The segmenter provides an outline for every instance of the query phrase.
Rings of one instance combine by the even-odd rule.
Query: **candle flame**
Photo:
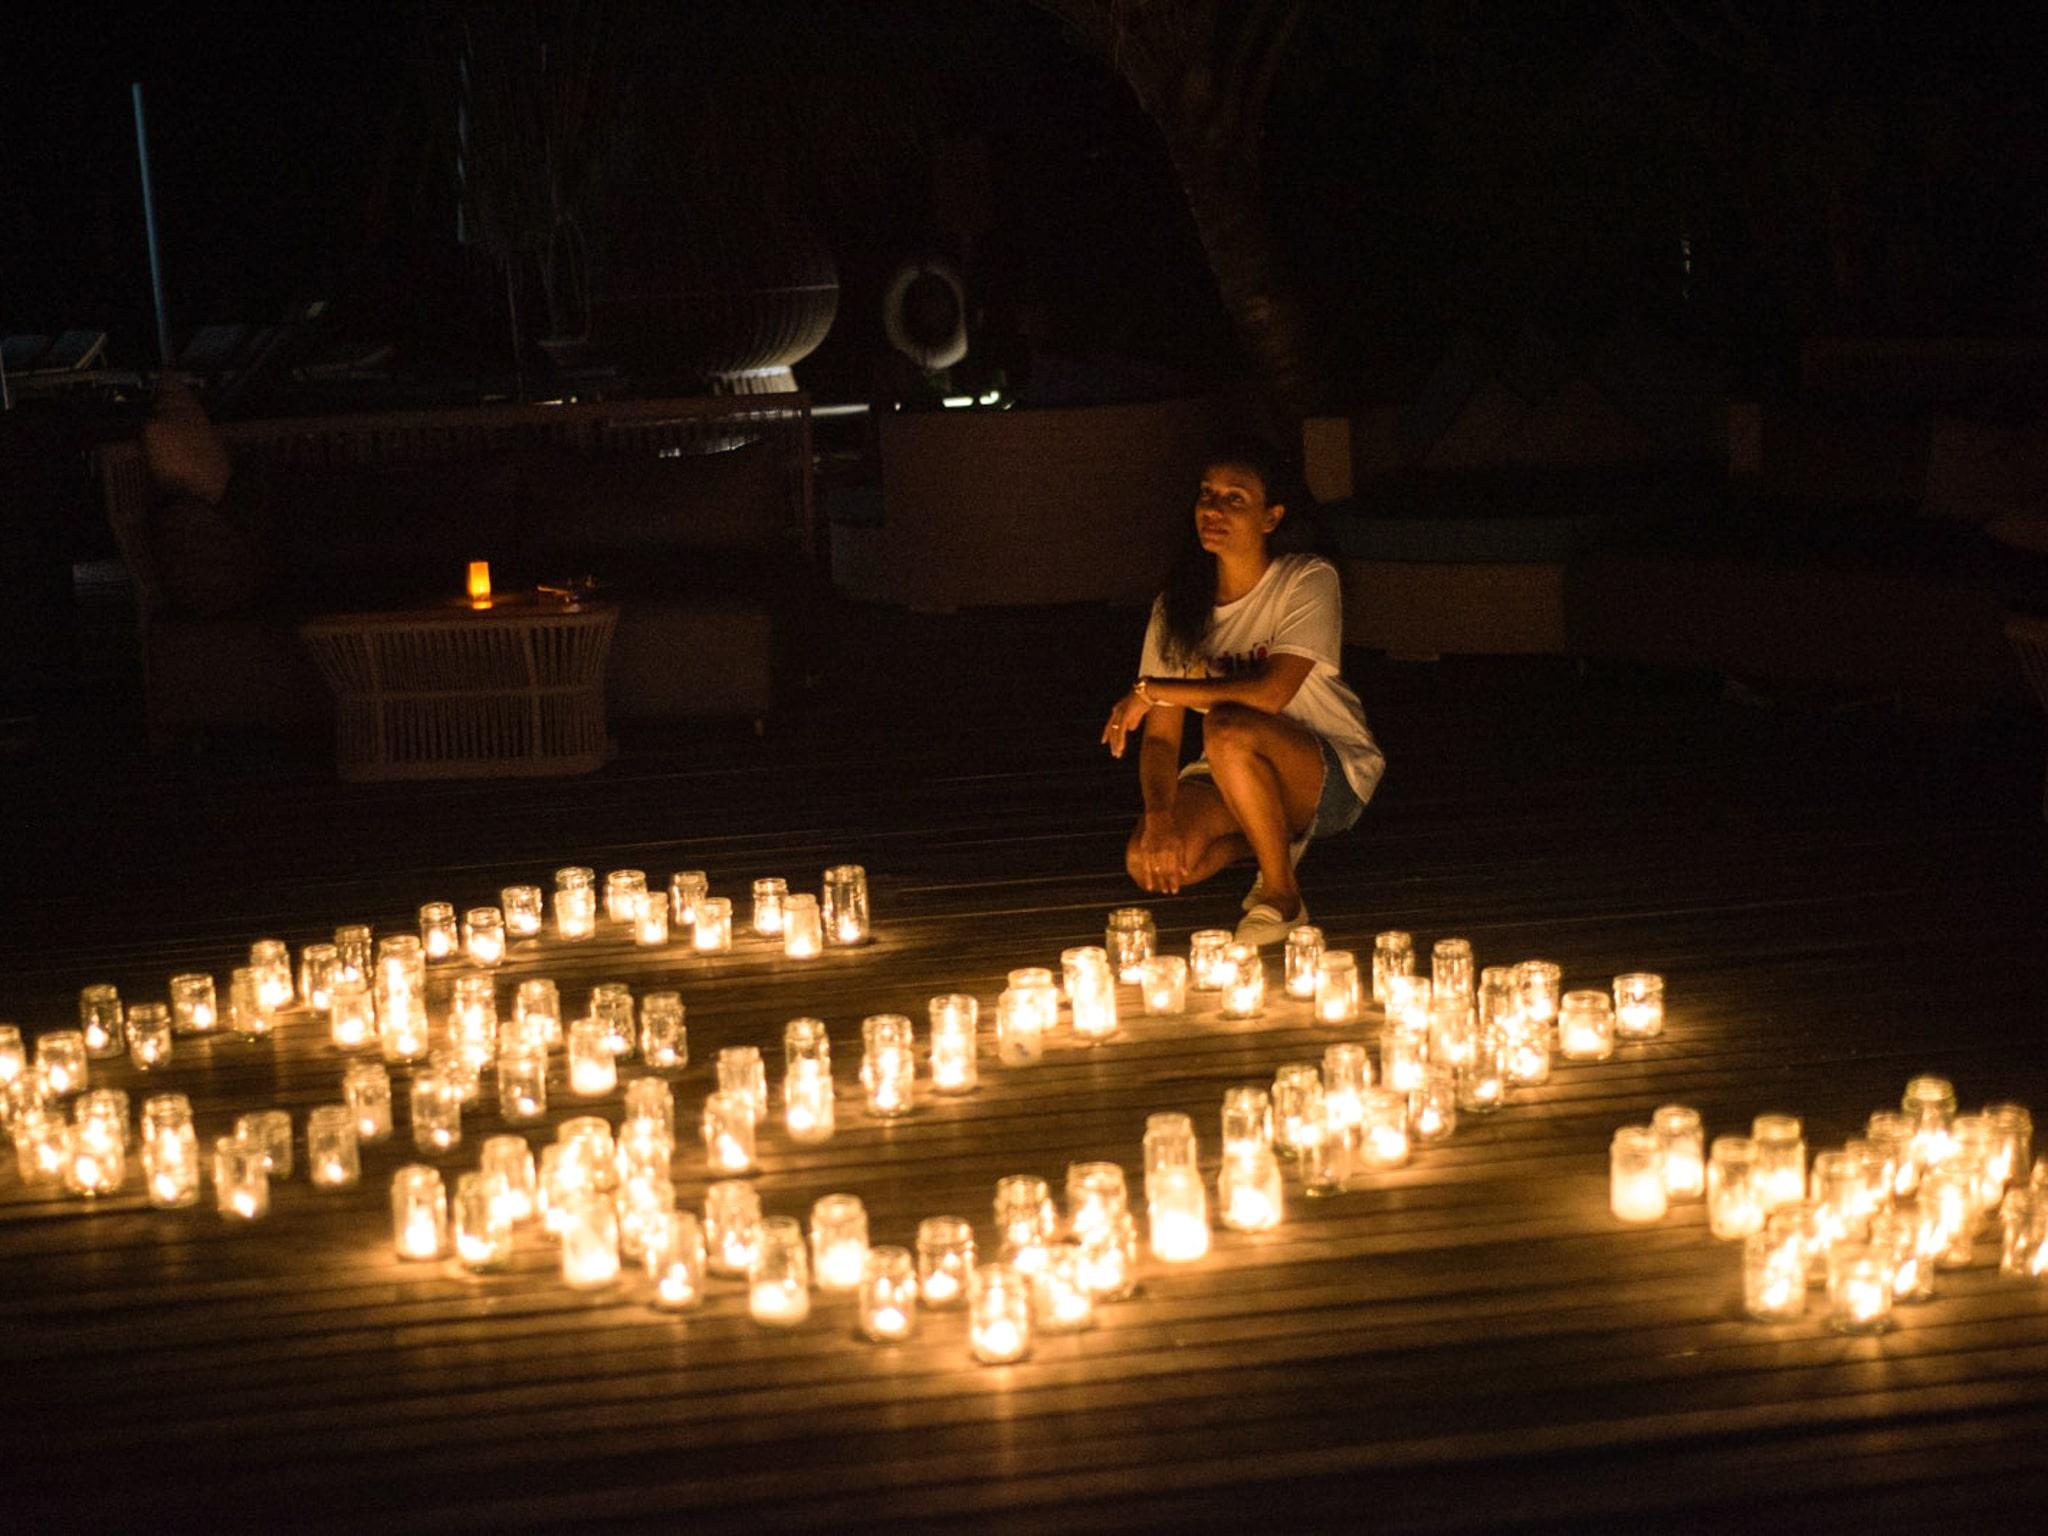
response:
[[[467,578],[467,593],[473,605],[486,608],[491,604],[492,594],[490,567],[488,561],[472,561],[468,563]]]

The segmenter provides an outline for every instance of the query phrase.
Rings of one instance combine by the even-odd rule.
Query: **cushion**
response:
[[[196,498],[205,503],[217,502],[225,492],[233,468],[224,444],[192,392],[177,375],[166,371],[159,378],[150,419],[142,429],[143,454],[154,486],[162,493]]]

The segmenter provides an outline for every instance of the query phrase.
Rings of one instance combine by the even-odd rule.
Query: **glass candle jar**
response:
[[[2024,1181],[2030,1167],[2033,1129],[2032,1113],[2024,1106],[2016,1103],[2000,1103],[1987,1106],[1981,1113],[1991,1128],[1990,1162],[1987,1172],[2002,1187]]]
[[[408,963],[392,956],[379,959],[377,984],[373,992],[373,1005],[378,1025],[380,1054],[386,1062],[414,1062],[426,1058],[431,1047],[423,977],[416,987],[407,978]]]
[[[1147,1116],[1143,1142],[1145,1177],[1148,1185],[1154,1175],[1169,1168],[1197,1168],[1199,1157],[1198,1140],[1191,1117],[1181,1112],[1156,1112]]]
[[[1757,1160],[1758,1192],[1767,1211],[1779,1205],[1804,1199],[1807,1189],[1806,1147],[1799,1117],[1779,1114],[1764,1114],[1754,1118],[1750,1134]]]
[[[1109,957],[1107,949],[1096,945],[1082,945],[1065,948],[1060,954],[1062,991],[1071,1003],[1081,978],[1088,973],[1109,974]]]
[[[1357,1162],[1363,1168],[1384,1169],[1402,1166],[1408,1161],[1411,1151],[1409,1094],[1390,1086],[1365,1089],[1362,1094],[1361,1131]]]
[[[1810,1176],[1810,1194],[1823,1241],[1831,1244],[1845,1240],[1866,1241],[1873,1208],[1865,1181],[1865,1168],[1861,1160],[1844,1151],[1827,1151],[1814,1156]]]
[[[1935,1266],[1931,1258],[1920,1253],[1918,1221],[1911,1213],[1893,1210],[1881,1212],[1872,1219],[1869,1241],[1873,1247],[1888,1256],[1892,1267],[1894,1304],[1911,1304],[1931,1299],[1934,1294]]]
[[[605,1028],[606,1048],[615,1059],[630,1056],[635,1044],[635,1009],[630,985],[623,982],[601,982],[592,987],[586,1016],[601,1022]]]
[[[1155,955],[1144,961],[1140,969],[1139,984],[1144,1014],[1149,1017],[1175,1016],[1185,1012],[1188,986],[1188,962],[1181,957]]]
[[[1434,996],[1441,998],[1447,995],[1461,997],[1469,1004],[1473,998],[1476,985],[1476,972],[1473,948],[1469,939],[1462,937],[1448,937],[1436,941],[1432,948],[1432,985]]]
[[[1266,983],[1264,966],[1257,947],[1252,945],[1233,944],[1227,947],[1224,962],[1229,969],[1222,986],[1221,1017],[1228,1020],[1246,1020],[1259,1017],[1264,1011]]]
[[[1661,1220],[1667,1212],[1667,1197],[1663,1174],[1662,1140],[1651,1126],[1628,1126],[1615,1131],[1610,1148],[1610,1206],[1615,1218],[1627,1223],[1651,1223]]]
[[[621,1268],[618,1215],[614,1201],[606,1194],[589,1191],[572,1192],[564,1203],[558,1231],[562,1279],[572,1289],[587,1290],[605,1287],[617,1279]]]
[[[786,904],[789,893],[786,879],[779,877],[763,877],[752,881],[751,927],[756,935],[768,938],[779,938],[783,933]]]
[[[1111,967],[1118,981],[1128,984],[1141,983],[1144,964],[1155,956],[1157,945],[1156,926],[1150,910],[1140,907],[1123,907],[1110,911],[1106,921],[1104,947]]]
[[[289,1112],[282,1110],[267,1110],[247,1113],[238,1117],[234,1125],[234,1134],[240,1139],[261,1147],[269,1160],[268,1171],[273,1181],[289,1180],[294,1170],[292,1121]]]
[[[861,865],[843,864],[827,868],[823,873],[820,900],[822,918],[829,943],[844,946],[864,943],[869,935],[869,892],[865,870]]]
[[[460,1267],[476,1274],[504,1267],[511,1259],[513,1248],[513,1225],[497,1196],[497,1182],[481,1172],[466,1172],[457,1177],[453,1203],[454,1252]]]
[[[609,922],[620,925],[632,925],[637,921],[646,902],[648,887],[645,871],[636,869],[621,869],[607,872],[604,884],[606,918]]]
[[[1524,960],[1517,968],[1521,1009],[1533,1025],[1548,1030],[1556,1023],[1562,994],[1562,969],[1557,963],[1545,960]]]
[[[243,1220],[255,1220],[267,1214],[270,1200],[268,1162],[263,1149],[243,1142],[231,1135],[215,1140],[213,1166],[217,1211],[221,1216]]]
[[[1090,1264],[1082,1243],[1072,1237],[1049,1243],[1039,1268],[1025,1275],[1032,1289],[1032,1310],[1035,1331],[1046,1334],[1068,1334],[1087,1330],[1094,1325],[1096,1297],[1089,1284]]]
[[[125,1180],[127,1164],[125,1125],[115,1125],[106,1121],[82,1117],[71,1127],[63,1167],[64,1186],[71,1194],[92,1197],[115,1193]]]
[[[392,1177],[391,1196],[394,1246],[398,1259],[423,1262],[441,1257],[448,1247],[448,1219],[443,1181],[439,1172],[429,1166],[414,1164],[399,1168]]]
[[[1903,1112],[1879,1111],[1870,1115],[1866,1123],[1865,1139],[1881,1150],[1891,1170],[1891,1198],[1893,1202],[1911,1199],[1917,1189],[1922,1170],[1917,1161],[1914,1150],[1913,1124]]]
[[[500,1115],[509,1122],[526,1123],[542,1119],[547,1111],[548,1056],[544,1047],[529,1044],[499,1050],[496,1064],[498,1103]]]
[[[309,1180],[317,1188],[331,1190],[354,1187],[360,1179],[360,1158],[356,1119],[349,1105],[343,1103],[314,1106],[307,1115],[307,1157]]]
[[[563,887],[558,885],[552,896],[556,935],[562,941],[575,942],[591,939],[596,929],[597,897],[594,885],[586,884]]]
[[[339,954],[337,946],[331,943],[321,942],[304,945],[300,952],[298,979],[298,994],[307,1009],[319,1015],[330,1011],[332,990],[339,968]]]
[[[1019,993],[1026,1003],[1039,1009],[1041,1030],[1048,1032],[1057,1027],[1060,1003],[1059,979],[1051,969],[1039,966],[1015,968],[1007,973],[1006,982],[1008,988]]]
[[[81,1126],[95,1126],[98,1139],[109,1140],[126,1151],[129,1140],[129,1094],[123,1089],[103,1088],[89,1091],[78,1098],[73,1105],[74,1122]]]
[[[27,1048],[18,1025],[0,1022],[0,1091],[4,1091],[22,1079],[28,1068]],[[0,1121],[4,1121],[6,1113],[5,1105],[0,1103]]]
[[[665,1135],[673,1136],[675,1122],[674,1091],[665,1079],[643,1076],[626,1082],[623,1100],[625,1123],[646,1122],[658,1127]]]
[[[1331,1123],[1340,1130],[1359,1125],[1363,1116],[1363,1094],[1373,1083],[1371,1060],[1364,1045],[1353,1042],[1344,1042],[1327,1047],[1321,1062],[1327,1112]]]
[[[1433,1000],[1433,983],[1429,977],[1406,973],[1388,975],[1385,1007],[1386,1029],[1401,1028],[1426,1035],[1430,1025]]]
[[[424,1152],[435,1153],[448,1151],[460,1143],[462,1096],[459,1085],[445,1074],[436,1070],[415,1071],[410,1088],[411,1123],[415,1147]]]
[[[1196,930],[1190,937],[1189,956],[1190,987],[1197,992],[1220,992],[1226,979],[1235,973],[1235,966],[1227,963],[1226,954],[1235,937],[1227,929]]]
[[[88,1081],[88,1054],[83,1033],[75,1030],[52,1030],[37,1037],[35,1047],[35,1069],[51,1098],[61,1098],[84,1090]]]
[[[732,914],[730,898],[706,896],[697,903],[692,933],[692,947],[696,953],[711,954],[730,952],[732,943]]]
[[[1892,1207],[1896,1172],[1889,1149],[1867,1138],[1851,1138],[1842,1149],[1856,1164],[1861,1174],[1859,1197],[1862,1217],[1866,1219]]]
[[[336,951],[335,979],[349,979],[367,982],[371,979],[374,967],[374,945],[371,927],[365,924],[345,924],[336,927],[333,940]]]
[[[1952,1165],[1969,1167],[1978,1182],[1977,1200],[1981,1208],[1988,1212],[1996,1210],[2005,1190],[2005,1180],[2000,1174],[1993,1130],[1987,1118],[1979,1114],[1958,1115],[1951,1124],[1952,1151],[1950,1161]]]
[[[823,920],[817,897],[809,893],[788,893],[784,899],[782,917],[782,940],[785,957],[793,959],[808,959],[817,957],[823,949]]]
[[[862,1200],[851,1194],[826,1195],[813,1203],[810,1215],[810,1243],[817,1288],[825,1292],[850,1293],[860,1289],[868,1248],[868,1219]]]
[[[1436,991],[1433,983],[1429,1054],[1431,1063],[1458,1071],[1470,1065],[1476,1053],[1477,1022],[1475,1010],[1468,993]]]
[[[1272,1147],[1275,1125],[1270,1095],[1265,1088],[1257,1086],[1241,1086],[1226,1090],[1221,1109],[1221,1134],[1225,1153],[1241,1147],[1257,1146]]]
[[[1044,1029],[1042,1005],[1035,996],[1015,988],[1006,988],[998,997],[996,1036],[997,1060],[1005,1066],[1029,1065],[1042,1059]]]
[[[1921,1170],[1935,1168],[1946,1160],[1952,1148],[1950,1125],[1956,1113],[1957,1099],[1952,1085],[1947,1079],[1923,1074],[1912,1079],[1906,1085],[1901,1107],[1912,1127],[1914,1160]]]
[[[709,1184],[705,1198],[705,1231],[709,1267],[714,1274],[744,1277],[750,1272],[759,1243],[762,1219],[759,1195],[751,1185],[742,1180],[723,1180]]]
[[[1457,1114],[1457,1073],[1451,1068],[1433,1063],[1424,1070],[1421,1086],[1409,1094],[1409,1123],[1411,1135],[1416,1143],[1427,1145],[1447,1140],[1455,1131]]]
[[[1485,1114],[1500,1108],[1505,1101],[1507,1088],[1506,1067],[1507,1050],[1505,1034],[1498,1025],[1481,1018],[1474,1024],[1469,1060],[1457,1070],[1457,1103],[1461,1112]]]
[[[24,1187],[40,1187],[62,1182],[69,1161],[71,1128],[57,1108],[37,1103],[25,1106],[14,1113],[10,1129],[15,1149],[18,1172]]]
[[[977,1086],[977,1042],[978,1002],[974,997],[962,994],[934,996],[929,1002],[931,1082],[935,1093],[958,1093],[970,1091]]]
[[[697,1307],[703,1301],[706,1267],[706,1245],[701,1223],[694,1213],[671,1209],[658,1213],[647,1225],[642,1235],[642,1262],[653,1284],[653,1306],[661,1311],[682,1311]]]
[[[1097,1234],[1111,1231],[1129,1210],[1127,1182],[1120,1164],[1106,1161],[1092,1160],[1069,1164],[1066,1176],[1066,1200],[1069,1231],[1077,1238],[1085,1240]]]
[[[1375,934],[1371,978],[1373,1000],[1384,1007],[1388,997],[1387,978],[1396,975],[1408,975],[1414,972],[1416,962],[1413,936],[1405,931],[1389,930]]]
[[[1276,1070],[1271,1096],[1274,1121],[1273,1147],[1281,1156],[1293,1156],[1312,1139],[1319,1139],[1323,1120],[1323,1089],[1319,1067],[1316,1063],[1297,1062],[1284,1064]]]
[[[1767,1209],[1755,1141],[1747,1137],[1722,1136],[1712,1139],[1707,1170],[1706,1197],[1710,1231],[1715,1238],[1737,1241],[1761,1230]]]
[[[371,991],[367,983],[359,978],[340,978],[331,983],[329,998],[329,1029],[331,1042],[340,1050],[352,1052],[365,1049],[377,1039],[376,1017]]]
[[[1566,1060],[1584,1062],[1605,1060],[1612,1056],[1615,1042],[1615,1019],[1612,1001],[1606,992],[1585,989],[1569,991],[1563,995],[1557,1018],[1559,1050]]]
[[[1803,1316],[1806,1304],[1807,1282],[1803,1242],[1799,1236],[1757,1231],[1744,1238],[1744,1304],[1746,1315],[1754,1321],[1770,1323],[1795,1321]]]
[[[610,1029],[602,1019],[585,1018],[572,1021],[567,1030],[568,1075],[570,1092],[578,1097],[593,1098],[609,1094],[617,1085],[617,1060],[609,1046]]]
[[[1220,1219],[1225,1227],[1239,1232],[1260,1232],[1276,1227],[1284,1215],[1284,1197],[1279,1165],[1269,1147],[1243,1146],[1226,1149],[1218,1176],[1218,1202]]]
[[[463,950],[470,964],[486,967],[494,967],[502,963],[506,955],[507,935],[504,915],[500,908],[493,906],[481,906],[467,909],[463,918]]]
[[[1042,1268],[1058,1228],[1058,1218],[1047,1181],[1034,1175],[1010,1175],[998,1180],[994,1197],[994,1218],[1001,1261],[1029,1275]]]
[[[193,1205],[199,1197],[201,1176],[198,1147],[189,1099],[183,1093],[165,1093],[142,1101],[140,1137],[146,1196],[151,1207],[163,1210]]]
[[[1364,1011],[1363,986],[1354,954],[1345,949],[1323,949],[1316,956],[1311,984],[1315,1022],[1324,1025],[1343,1025],[1357,1023]]]
[[[1657,973],[1639,972],[1617,975],[1612,980],[1612,995],[1615,1018],[1615,1034],[1622,1041],[1641,1041],[1656,1038],[1663,1033],[1665,1020],[1664,999],[1665,979]]]
[[[923,1305],[937,1310],[962,1306],[975,1264],[975,1240],[971,1225],[963,1219],[947,1215],[922,1219],[917,1228],[916,1241],[920,1296]]]
[[[864,1056],[860,1072],[869,1114],[888,1119],[907,1113],[913,1108],[915,1071],[914,1034],[910,1019],[900,1014],[879,1014],[863,1019]]]
[[[502,888],[500,892],[500,906],[505,934],[509,941],[522,941],[538,938],[542,929],[544,913],[543,893],[540,887],[530,884],[517,884]]]
[[[1155,1258],[1168,1263],[1187,1263],[1206,1257],[1211,1243],[1205,1187],[1196,1167],[1180,1164],[1148,1173],[1146,1182],[1149,1246]]]
[[[211,974],[180,973],[170,977],[168,986],[174,1031],[181,1034],[205,1034],[214,1032],[219,1023],[215,980]]]
[[[1429,1038],[1427,1030],[1406,1022],[1395,1022],[1390,1011],[1389,1021],[1381,1033],[1381,1081],[1389,1088],[1404,1093],[1416,1092],[1423,1084],[1429,1063]]]
[[[1110,1037],[1117,1029],[1118,1015],[1114,975],[1104,962],[1099,966],[1086,966],[1069,978],[1069,993],[1074,1034],[1084,1043],[1092,1044]]]
[[[672,873],[669,883],[669,898],[672,926],[679,928],[693,927],[695,920],[697,903],[709,894],[708,876],[701,870],[685,870]]]
[[[78,1005],[79,1032],[83,1039],[86,1053],[91,1058],[110,1058],[123,1054],[126,1048],[122,1014],[122,1005],[116,986],[106,983],[96,983],[81,988]]]
[[[791,1140],[799,1144],[815,1144],[830,1140],[836,1129],[834,1084],[830,1074],[829,1057],[801,1057],[790,1062],[783,1081],[784,1123]]]
[[[1921,1232],[1920,1246],[1941,1270],[1967,1267],[1974,1260],[1974,1245],[1983,1213],[1978,1201],[1978,1184],[1971,1171],[1944,1165],[1924,1175],[1917,1200]]]
[[[1287,996],[1300,1000],[1313,1000],[1316,994],[1318,963],[1326,946],[1321,928],[1308,924],[1299,924],[1287,933],[1283,955],[1283,987]]]
[[[428,962],[437,962],[451,958],[459,951],[460,937],[455,910],[451,902],[435,901],[421,905],[418,912],[418,925],[423,954]]]
[[[534,1042],[551,1049],[563,1044],[562,1011],[558,986],[552,979],[535,977],[521,981],[515,993],[514,1016],[516,1021],[527,1027],[527,1032]]]
[[[633,938],[636,946],[643,948],[661,948],[669,942],[669,908],[665,902],[648,899],[643,899],[636,912],[632,925]]]
[[[373,1143],[387,1139],[392,1134],[393,1122],[391,1080],[387,1069],[378,1061],[356,1061],[348,1064],[343,1075],[343,1098],[351,1113],[359,1141]]]
[[[1535,1086],[1547,1082],[1551,1068],[1551,1029],[1549,1024],[1539,1021],[1518,1006],[1506,1018],[1504,1033],[1504,1069],[1508,1084],[1515,1086]]]
[[[768,1108],[767,1083],[765,1065],[759,1048],[752,1046],[733,1046],[721,1049],[716,1059],[717,1084],[720,1090],[740,1096],[747,1101],[757,1120],[765,1119]]]
[[[904,1341],[914,1332],[918,1293],[918,1284],[914,1256],[901,1246],[883,1245],[870,1248],[864,1261],[858,1304],[858,1321],[861,1334],[871,1342],[890,1343]]]
[[[714,1178],[754,1171],[755,1166],[755,1124],[752,1101],[743,1094],[720,1091],[707,1095],[702,1116],[702,1131],[708,1167]]]
[[[126,1033],[130,1059],[138,1069],[148,1071],[166,1064],[171,1057],[173,1030],[168,1006],[160,1003],[142,1003],[130,1007],[126,1023]]]
[[[1655,1110],[1651,1124],[1659,1139],[1663,1183],[1667,1200],[1688,1201],[1702,1198],[1705,1190],[1705,1163],[1703,1126],[1698,1112],[1686,1106],[1667,1105]]]
[[[1893,1283],[1888,1256],[1876,1252],[1867,1242],[1845,1242],[1835,1245],[1828,1255],[1827,1281],[1830,1326],[1839,1333],[1868,1334],[1884,1331],[1890,1326],[1893,1297]]]
[[[1030,1354],[1032,1342],[1031,1287],[1026,1278],[1007,1266],[999,1264],[981,1265],[973,1274],[969,1335],[971,1352],[976,1360],[986,1364],[1005,1364],[1020,1361]]]
[[[2048,1202],[2029,1187],[2016,1187],[2004,1196],[2000,1206],[2001,1236],[2000,1272],[2005,1277],[2017,1279],[2038,1279],[2048,1272]]]
[[[770,1326],[793,1327],[807,1319],[810,1309],[810,1279],[807,1249],[801,1226],[792,1218],[772,1217],[762,1222],[760,1240],[749,1276],[749,1312],[755,1322]]]

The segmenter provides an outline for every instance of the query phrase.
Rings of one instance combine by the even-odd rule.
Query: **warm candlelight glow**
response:
[[[1660,1221],[1667,1212],[1667,1196],[1664,1181],[1662,1142],[1653,1128],[1646,1127],[1622,1127],[1613,1137],[1610,1156],[1610,1206],[1617,1219],[1634,1224]]]
[[[823,949],[823,926],[817,898],[807,893],[791,893],[784,898],[781,915],[784,956],[794,959],[815,959]]]
[[[491,606],[492,592],[490,567],[487,561],[477,560],[468,562],[467,575],[467,594],[473,606],[482,608]]]

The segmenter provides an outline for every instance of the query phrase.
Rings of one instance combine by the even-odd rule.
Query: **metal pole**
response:
[[[144,109],[142,83],[133,82],[132,89],[144,214],[160,363],[165,370],[173,366],[174,358],[163,280]]]

